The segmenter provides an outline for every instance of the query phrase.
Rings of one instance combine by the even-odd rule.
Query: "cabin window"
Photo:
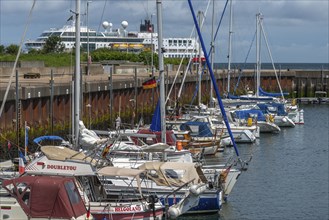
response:
[[[74,204],[80,203],[80,196],[79,196],[77,188],[76,188],[74,183],[72,182],[66,182],[65,184],[65,188],[69,197],[71,203]]]
[[[167,169],[163,170],[165,171],[166,178],[176,179],[180,179],[184,176],[185,170]]]
[[[30,206],[30,202],[29,204],[30,198],[30,194],[31,190],[30,187],[28,187],[24,189],[24,193],[22,199],[27,206]]]

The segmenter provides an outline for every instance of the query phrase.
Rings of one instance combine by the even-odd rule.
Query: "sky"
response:
[[[232,12],[232,45],[231,62],[247,62],[252,63],[256,61],[255,43],[253,39],[256,28],[256,14],[260,12],[263,16],[263,26],[268,44],[267,48],[264,39],[261,47],[262,55],[262,62],[287,63],[329,63],[329,0],[233,0]],[[0,45],[20,44],[26,28],[26,34],[24,40],[37,38],[45,30],[51,28],[58,28],[68,24],[67,20],[76,8],[75,0],[37,0],[32,10],[33,0],[0,0]],[[157,17],[156,12],[156,0],[94,0],[89,2],[88,13],[88,27],[102,31],[102,22],[107,21],[113,23],[113,28],[119,28],[122,21],[126,20],[129,25],[127,31],[137,31],[141,23],[144,19],[152,17],[152,21],[156,24]],[[215,62],[227,63],[229,28],[229,5],[223,13],[226,0],[204,0],[191,0],[195,13],[201,11],[205,20],[202,30],[202,37],[209,52],[212,27],[216,30],[222,13],[223,19],[218,29],[218,34],[215,40]],[[186,37],[195,36],[193,19],[187,0],[162,0],[163,30],[163,37]],[[86,10],[87,0],[81,0],[81,21],[86,24]],[[215,13],[212,17],[213,5]]]

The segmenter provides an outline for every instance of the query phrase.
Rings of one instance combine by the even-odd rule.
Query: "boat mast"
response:
[[[165,87],[164,80],[165,82],[164,73],[164,59],[163,55],[164,51],[163,45],[162,28],[162,0],[158,0],[156,1],[157,11],[157,17],[158,37],[158,47],[159,67],[160,88],[160,105],[161,125],[161,142],[166,143],[166,130],[165,111]]]
[[[268,53],[271,60],[271,62],[276,78],[281,95],[281,97],[283,101],[285,100],[284,96],[278,76],[274,63],[271,51],[268,43],[266,34],[263,27],[263,20],[261,20],[260,25],[260,34],[263,34],[264,39],[266,44]],[[281,79],[281,74],[280,75],[280,81]],[[281,68],[280,71],[281,72]]]
[[[199,73],[198,82],[198,106],[201,106],[201,89],[202,73],[202,62],[201,58],[202,52],[201,47],[201,43],[199,43],[199,54],[198,63],[199,61],[198,70],[198,75]],[[198,11],[199,24],[200,28],[202,26],[201,15],[202,17],[202,12],[200,11]]]
[[[232,141],[233,146],[236,154],[239,159],[240,162],[243,162],[242,161],[239,154],[238,149],[234,140],[234,139],[228,120],[224,107],[222,100],[221,100],[219,91],[216,85],[216,80],[207,55],[206,57],[205,55],[206,62],[209,69],[209,71],[214,87],[215,92],[219,106],[220,109],[223,117],[224,122],[226,126],[230,137]],[[206,48],[202,37],[200,29],[198,25],[191,1],[192,0],[188,0],[189,5],[192,15],[194,23],[196,27],[197,33],[199,37],[202,48],[204,54],[207,54]],[[243,163],[243,167],[245,165],[244,161]]]
[[[256,16],[256,97],[259,97],[260,78],[260,29],[260,23],[262,18],[261,17],[261,13],[257,13]]]
[[[87,22],[86,20],[87,30],[87,74],[85,75],[89,75],[90,73],[90,67],[91,59],[90,55],[89,40],[89,5],[92,1],[87,0],[87,5],[86,16]]]
[[[212,21],[211,38],[211,68],[214,69],[214,62],[215,50],[214,33],[214,24],[215,4],[215,0],[213,0]],[[213,85],[210,79],[210,107],[214,107],[213,96]]]
[[[230,83],[231,67],[231,52],[232,48],[231,50],[232,44],[232,32],[233,34],[232,29],[232,0],[230,0],[230,10],[229,27],[229,37],[228,41],[229,39],[228,46],[228,54],[227,59],[228,57],[228,73],[227,88],[227,92],[229,95],[230,91]]]
[[[73,105],[74,110],[74,114],[72,126],[73,126],[73,138],[74,148],[78,150],[79,142],[79,130],[80,110],[80,0],[76,0],[76,9],[75,14],[76,18],[75,27],[75,67],[74,88],[74,107]]]

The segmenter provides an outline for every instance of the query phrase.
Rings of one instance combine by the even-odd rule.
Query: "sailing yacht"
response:
[[[117,168],[111,172],[103,173],[97,173],[100,168],[106,167],[106,163],[100,159],[96,159],[89,157],[82,152],[75,151],[65,147],[59,146],[42,146],[40,155],[27,165],[25,171],[27,176],[37,175],[40,176],[46,175],[61,176],[68,176],[74,178],[80,193],[86,205],[90,205],[90,213],[98,219],[106,218],[111,215],[113,219],[120,219],[125,218],[134,219],[161,218],[163,214],[163,207],[161,203],[156,201],[149,202],[146,198],[146,196],[137,191],[133,196],[128,196],[123,189],[129,190],[129,183],[125,183],[125,188],[122,188],[120,195],[109,194],[99,176],[116,176],[121,178],[127,178],[129,177],[138,178],[141,173],[135,170]]]
[[[255,120],[255,125],[256,123],[258,127],[259,126],[261,134],[262,133],[277,133],[281,131],[281,130],[278,125],[277,126],[274,122],[274,116],[270,115],[264,115],[262,111],[258,109],[243,109],[239,110],[236,110],[231,112],[232,117],[234,118],[241,123],[243,123],[248,124],[250,120]]]
[[[274,116],[274,122],[278,125],[284,127],[293,127],[297,124],[304,124],[303,114],[303,110],[299,109],[296,105],[292,107],[286,103],[284,96],[289,94],[287,93],[283,93],[279,82],[271,54],[263,27],[263,16],[260,12],[256,16],[256,92],[248,91],[246,95],[235,96],[229,93],[228,89],[228,98],[234,100],[231,102],[237,102],[241,103],[246,104],[245,101],[253,102],[253,104],[262,103],[265,105],[275,105],[275,107],[269,107],[273,109],[281,105],[285,106],[282,108],[288,110],[287,114],[282,115],[275,113],[268,108],[266,110],[262,109],[264,113],[268,113],[264,111],[270,111]],[[265,41],[271,60],[280,91],[280,93],[270,93],[263,90],[260,85],[261,64],[260,57],[260,39],[263,33]],[[270,102],[272,104],[266,104]]]
[[[271,102],[273,103],[258,103],[257,106],[258,107],[264,112],[262,113],[274,115],[274,123],[280,127],[295,127],[295,122],[294,124],[293,120],[288,117],[288,113],[285,111],[285,107],[284,104],[280,103],[275,103]]]
[[[74,181],[74,178],[70,177],[66,177],[42,175],[43,176],[25,176],[4,180],[2,184],[3,187],[7,192],[9,196],[1,197],[1,214],[0,219],[31,220],[45,219],[64,220],[62,219],[90,220],[95,219],[88,210],[81,196],[78,192],[78,188]]]

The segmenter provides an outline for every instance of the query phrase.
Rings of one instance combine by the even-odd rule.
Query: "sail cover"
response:
[[[281,94],[282,93],[271,93],[264,91],[260,86],[259,89],[259,94],[262,96],[278,97],[279,97],[283,95],[283,96],[287,96],[290,94],[287,92],[285,92]]]
[[[161,119],[160,104],[160,100],[158,100],[156,108],[153,115],[151,124],[150,129],[152,131],[161,131]]]

